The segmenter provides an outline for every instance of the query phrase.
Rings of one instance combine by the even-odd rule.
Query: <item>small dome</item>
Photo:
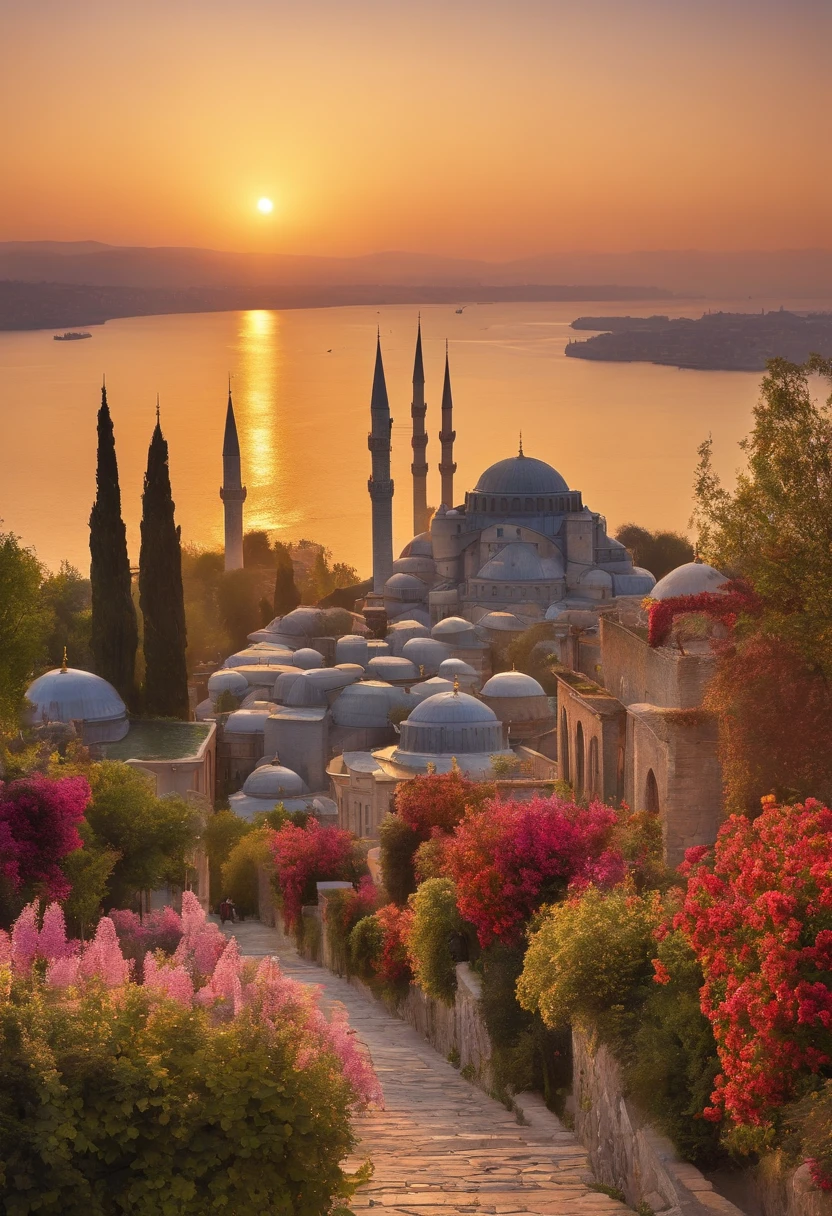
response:
[[[461,659],[452,657],[442,660],[438,670],[438,675],[452,681],[457,676],[461,682],[476,682],[479,678],[477,671],[470,665]]]
[[[492,710],[476,698],[468,694],[453,691],[440,693],[423,701],[410,713],[408,721],[423,724],[492,723],[496,720],[496,716]]]
[[[418,671],[414,664],[405,657],[390,655],[370,658],[367,669],[367,674],[376,680],[389,681],[403,681],[414,680],[418,678]]]
[[[26,699],[34,707],[27,715],[30,724],[37,724],[44,721],[69,723],[73,721],[102,724],[94,733],[94,739],[85,731],[87,741],[115,742],[124,737],[128,730],[126,706],[113,686],[94,673],[78,669],[57,669],[49,671],[37,679],[27,688]]]
[[[718,593],[723,592],[725,583],[729,581],[725,575],[706,563],[698,562],[689,562],[671,571],[657,582],[650,593],[652,599],[660,600],[684,596],[698,595],[705,592]]]
[[[454,685],[452,680],[438,676],[436,676],[417,684],[411,686],[410,691],[411,695],[422,701],[439,693],[454,692]]]
[[[428,584],[432,582],[435,576],[436,570],[435,562],[432,558],[417,556],[396,559],[393,564],[393,574],[408,574],[419,578]]]
[[[274,628],[276,632],[282,635],[297,637],[298,639],[319,636],[324,623],[324,615],[321,609],[310,607],[299,607],[286,615],[277,622],[273,622],[269,629]]]
[[[477,623],[478,627],[491,631],[502,632],[522,632],[527,628],[527,624],[523,623],[515,614],[507,612],[495,611],[486,614]]]
[[[507,698],[546,697],[543,687],[532,677],[523,672],[515,671],[504,671],[496,674],[489,679],[481,690],[481,696],[491,698]]]
[[[222,666],[226,668],[238,668],[251,665],[286,665],[292,663],[292,651],[287,648],[270,645],[264,649],[258,644],[237,652],[226,659]]]
[[[306,669],[321,668],[324,662],[324,656],[318,651],[311,648],[302,648],[294,652],[292,659],[293,665],[299,667]]]
[[[235,734],[241,734],[264,733],[266,720],[274,710],[275,706],[269,703],[260,702],[258,708],[239,709],[229,715],[223,728],[224,733]]]
[[[562,561],[553,558],[541,559],[533,545],[525,542],[512,542],[500,550],[482,567],[477,577],[486,580],[505,582],[532,581],[549,581],[562,578],[564,574]]]
[[[290,690],[298,679],[302,677],[304,673],[302,669],[298,668],[293,668],[280,674],[275,682],[273,695],[278,703],[285,703]]]
[[[284,797],[296,797],[309,791],[298,773],[275,762],[260,765],[247,777],[243,786],[243,793],[250,797],[282,799]]]
[[[388,629],[386,639],[391,653],[395,655],[402,655],[404,644],[413,638],[423,638],[431,636],[429,630],[423,623],[409,619],[404,619],[394,622]]]
[[[432,675],[437,673],[440,665],[444,660],[452,656],[452,648],[444,642],[428,637],[415,637],[408,640],[402,648],[402,655],[413,663],[417,672],[423,667],[426,674]]]
[[[341,689],[354,682],[355,676],[338,668],[320,668],[301,671],[300,675],[290,686],[283,700],[283,704],[290,707],[303,707],[326,706],[329,702],[330,694]],[[362,675],[364,669],[359,669]]]
[[[403,690],[381,681],[369,680],[348,686],[337,698],[332,708],[332,718],[336,726],[355,728],[382,728],[390,725],[389,714],[394,706],[412,704],[411,700]]]
[[[404,548],[399,556],[402,559],[415,556],[426,557],[433,557],[432,541],[429,532],[423,532],[414,537]]]
[[[335,654],[337,663],[347,662],[359,664],[363,667],[366,663],[368,656],[367,639],[358,635],[351,634],[343,636],[336,641]]]
[[[447,642],[453,645],[453,636],[459,633],[464,633],[472,629],[471,622],[461,617],[455,616],[450,616],[441,620],[434,625],[431,631],[433,637]]]
[[[391,653],[391,648],[386,640],[372,638],[367,640],[367,649],[368,659],[379,656],[386,655]]]
[[[540,460],[523,455],[519,455],[498,462],[488,468],[480,477],[474,489],[474,493],[510,495],[534,495],[557,494],[568,492],[569,487],[561,475],[550,465]]]
[[[391,599],[406,603],[423,601],[428,593],[427,585],[419,578],[412,574],[398,573],[393,575],[385,582],[383,594],[385,599]]]
[[[606,590],[611,589],[612,585],[612,577],[610,573],[599,568],[592,568],[583,572],[580,576],[578,580],[581,587],[585,587],[598,588]]]
[[[349,682],[354,682],[363,678],[365,673],[365,669],[363,665],[356,663],[338,663],[334,670],[342,671],[350,677]]]

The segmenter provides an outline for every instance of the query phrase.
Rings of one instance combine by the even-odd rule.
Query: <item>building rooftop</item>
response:
[[[99,747],[106,760],[181,760],[195,758],[211,733],[214,724],[168,720],[133,720],[125,737],[117,742],[99,744]]]

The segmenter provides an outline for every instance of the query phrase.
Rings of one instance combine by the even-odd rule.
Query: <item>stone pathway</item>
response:
[[[297,956],[276,931],[256,922],[246,922],[223,929],[237,938],[242,955],[278,954],[284,971],[303,983],[320,984],[324,989],[324,1002],[339,1000],[348,1010],[350,1022],[371,1055],[384,1092],[385,1110],[360,1114],[355,1125],[361,1141],[347,1165],[352,1170],[369,1156],[374,1166],[373,1179],[352,1200],[356,1212],[376,1206],[384,1209],[384,1216],[451,1216],[463,1213],[499,1213],[508,1216],[599,1216],[626,1212],[624,1205],[588,1187],[588,1161],[582,1146],[539,1104],[540,1114],[524,1127],[500,1104],[463,1079],[419,1034],[345,981]]]

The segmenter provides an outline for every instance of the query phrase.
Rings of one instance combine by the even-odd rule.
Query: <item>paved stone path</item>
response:
[[[508,1216],[600,1216],[628,1211],[621,1203],[589,1188],[587,1155],[574,1136],[543,1110],[524,1127],[504,1107],[468,1082],[416,1032],[345,981],[299,957],[275,930],[254,921],[224,928],[236,936],[242,954],[252,956],[278,954],[284,971],[302,982],[324,987],[324,1003],[339,1000],[348,1010],[350,1022],[372,1057],[385,1097],[385,1110],[360,1114],[355,1125],[361,1140],[347,1167],[354,1170],[368,1156],[374,1164],[374,1177],[352,1200],[356,1213],[378,1205],[386,1216],[448,1216],[464,1213],[499,1213]]]

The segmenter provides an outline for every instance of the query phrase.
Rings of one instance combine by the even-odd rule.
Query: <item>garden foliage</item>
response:
[[[455,961],[451,953],[450,943],[452,935],[461,934],[463,926],[456,902],[456,888],[449,878],[435,877],[422,883],[410,901],[413,915],[407,942],[408,953],[415,981],[426,994],[449,1005],[453,1004],[457,985]]]
[[[319,881],[343,880],[352,881],[360,878],[360,871],[367,868],[356,851],[354,838],[348,831],[337,828],[323,828],[316,819],[310,818],[304,827],[298,827],[289,822],[271,836],[269,844],[274,864],[276,880],[281,900],[284,923],[287,930],[295,930],[299,924],[303,904],[316,902],[315,884]]]

